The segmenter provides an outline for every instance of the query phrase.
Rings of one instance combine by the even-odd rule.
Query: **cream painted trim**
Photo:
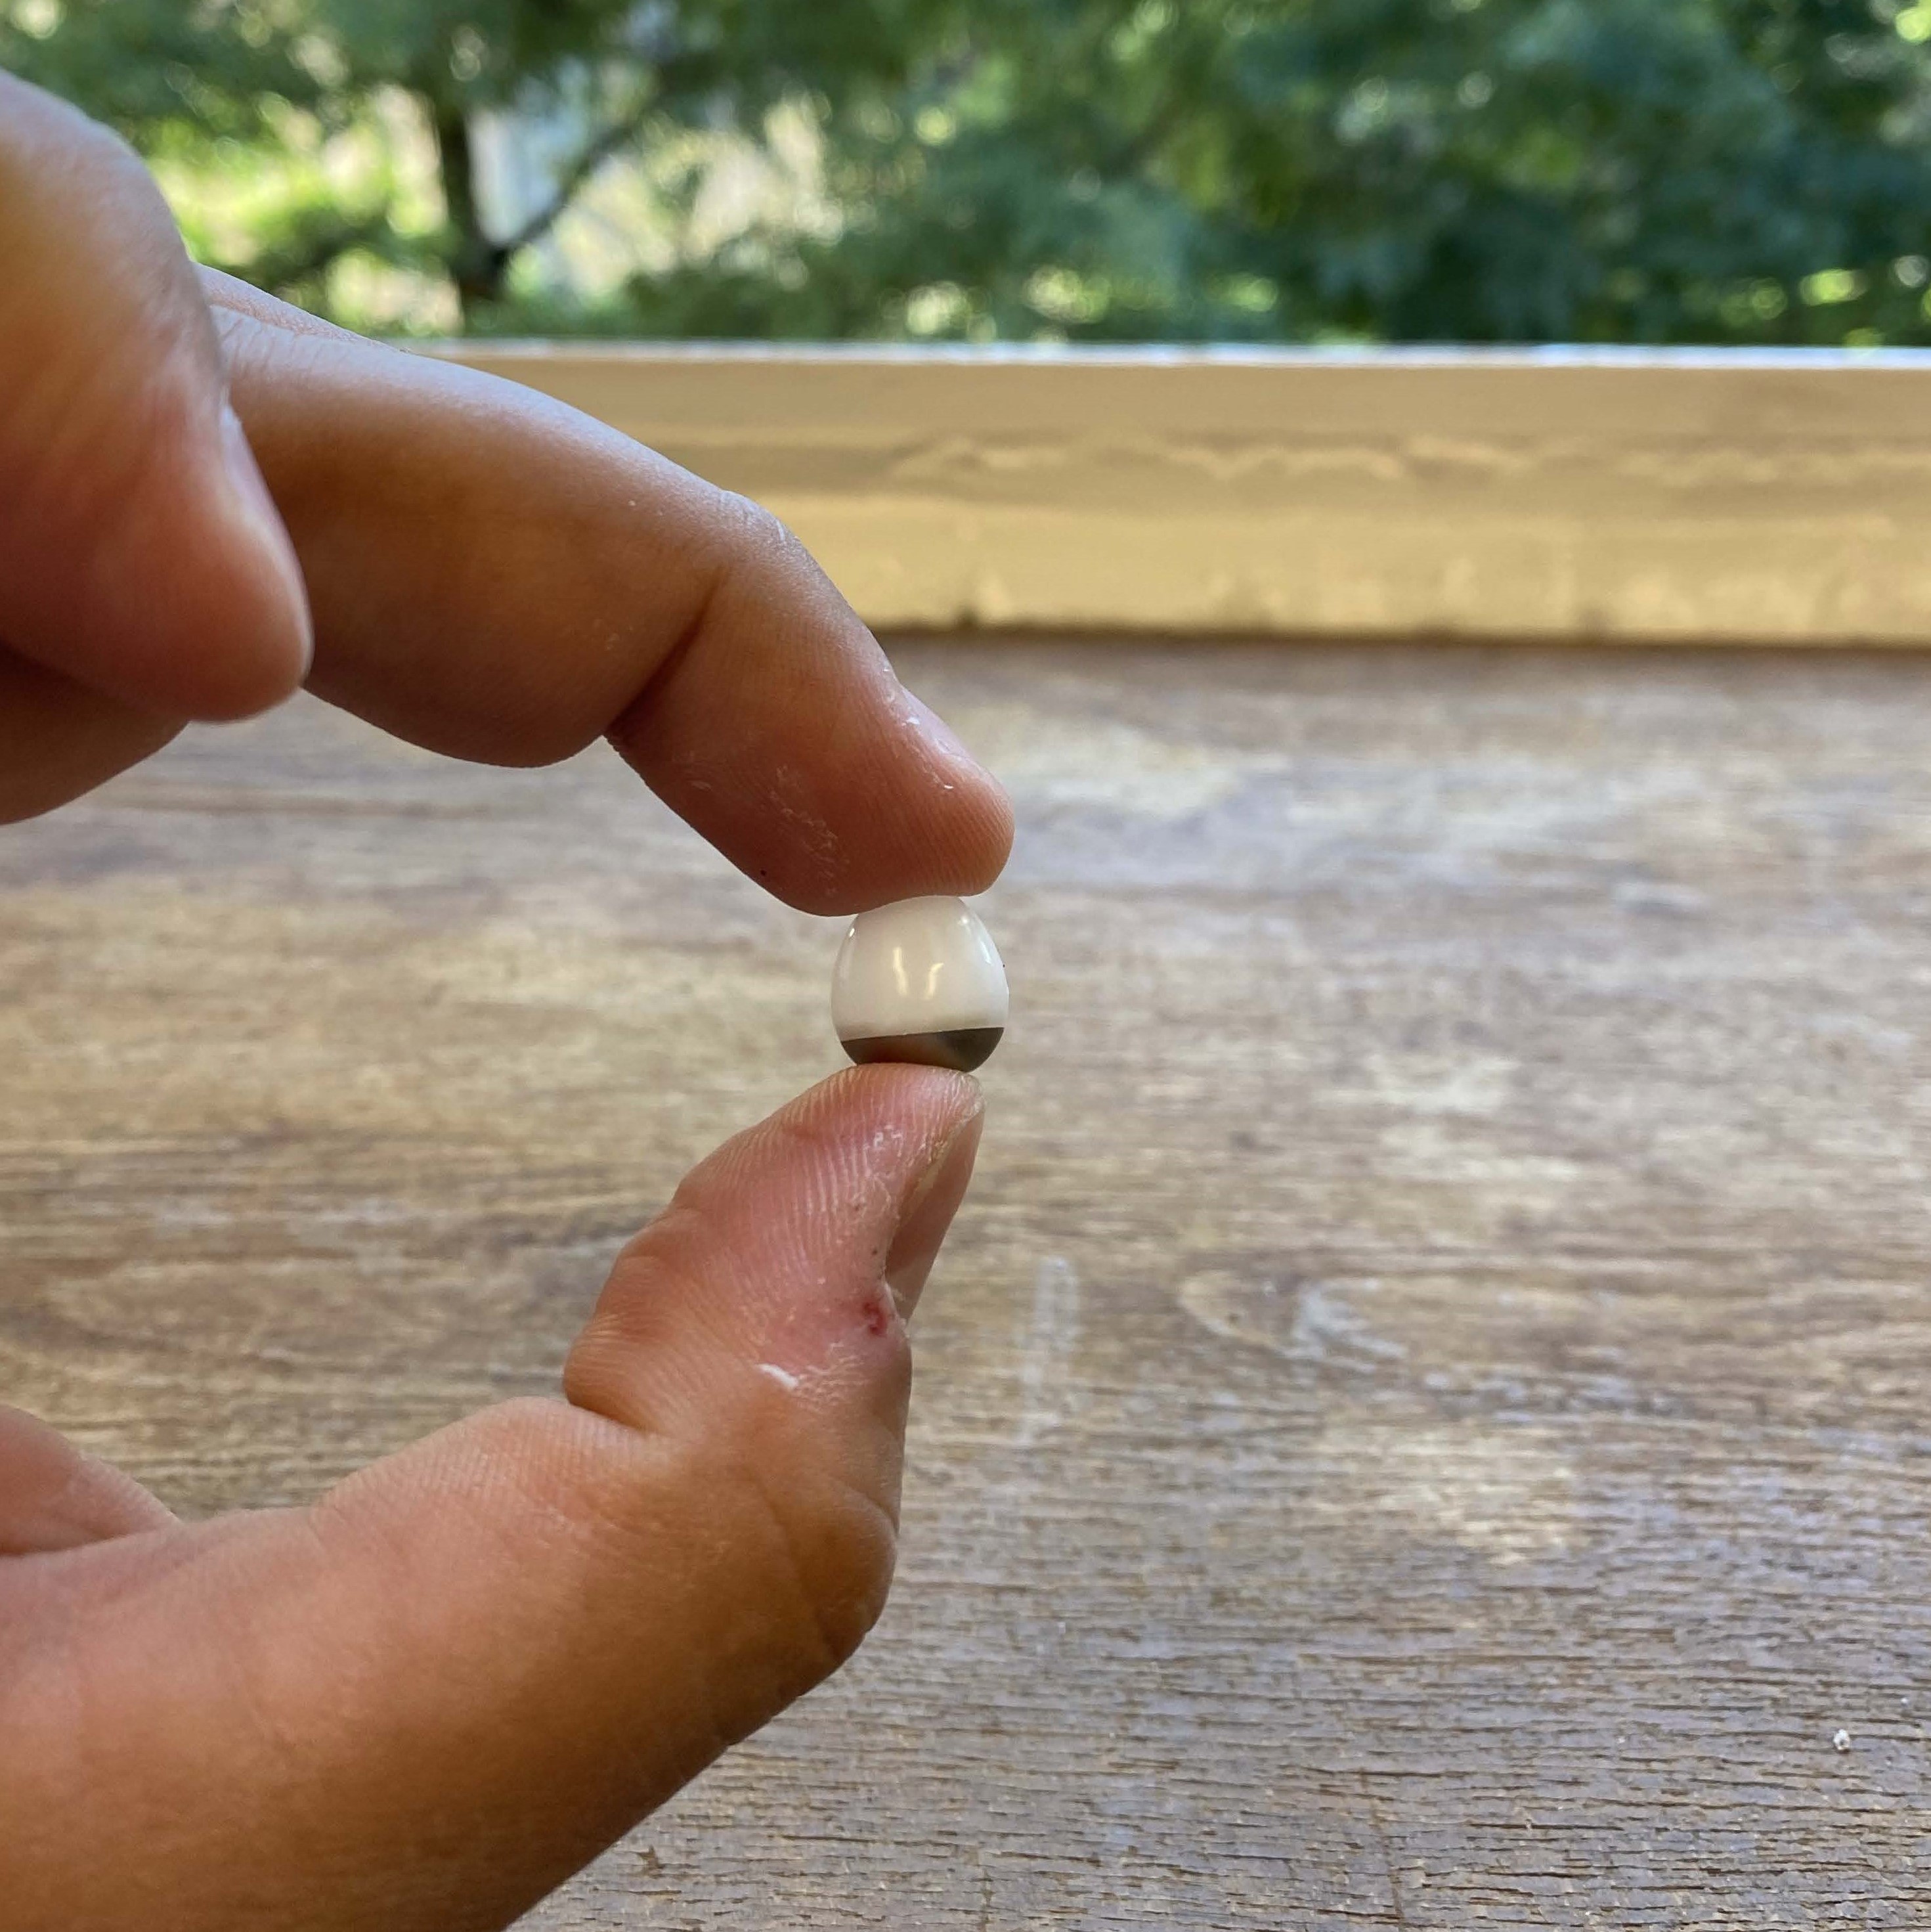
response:
[[[892,628],[979,626],[1328,635],[1429,635],[1918,644],[1931,643],[1931,354],[1909,353],[1066,352],[468,343],[438,350],[567,400],[783,516],[871,622]]]

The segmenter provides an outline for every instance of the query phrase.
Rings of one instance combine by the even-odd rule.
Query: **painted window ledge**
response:
[[[437,351],[560,397],[783,516],[870,622],[889,628],[986,626],[1285,634],[1904,644],[1931,643],[1931,353],[1010,351],[518,343],[451,344]]]

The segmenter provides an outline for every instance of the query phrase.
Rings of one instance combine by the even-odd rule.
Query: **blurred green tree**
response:
[[[324,300],[331,265],[356,254],[448,280],[470,326],[765,336],[1798,343],[1931,342],[1931,0],[0,0],[0,60],[112,121],[159,160],[216,152],[257,170],[292,116],[345,130],[404,102],[433,139],[435,191],[410,195],[379,168],[354,193],[321,176],[247,218],[223,264],[298,299]],[[809,128],[816,216],[766,213],[595,294],[518,272],[607,162],[648,169],[696,129],[768,143],[778,108]],[[475,130],[490,116],[545,124],[552,143],[543,196],[512,221],[485,220],[475,182]],[[688,214],[701,170],[658,170],[656,193]]]
[[[175,184],[195,168],[247,176],[301,134],[313,137],[412,122],[432,142],[436,205],[427,220],[394,166],[281,170],[281,193],[256,200],[230,246],[191,233],[203,258],[293,299],[325,303],[328,270],[351,253],[446,274],[469,317],[503,304],[517,257],[545,238],[601,165],[686,125],[758,124],[781,101],[903,84],[910,52],[937,14],[925,0],[0,0],[0,65],[62,95],[124,133]],[[475,136],[479,124],[508,115],[545,124],[548,180],[538,206],[493,229],[479,194]]]

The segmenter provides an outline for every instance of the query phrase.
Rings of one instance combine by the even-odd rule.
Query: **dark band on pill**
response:
[[[990,1057],[1003,1038],[1003,1027],[979,1027],[845,1040],[841,1042],[853,1061],[861,1065],[885,1062],[927,1065],[967,1073],[977,1069]]]

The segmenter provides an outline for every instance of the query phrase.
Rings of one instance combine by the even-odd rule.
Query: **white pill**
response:
[[[904,901],[859,915],[844,938],[833,973],[832,1018],[838,1037],[854,1062],[900,1061],[971,1071],[986,1060],[1000,1040],[1009,1014],[1009,992],[1003,962],[983,923],[961,899],[931,896]]]

